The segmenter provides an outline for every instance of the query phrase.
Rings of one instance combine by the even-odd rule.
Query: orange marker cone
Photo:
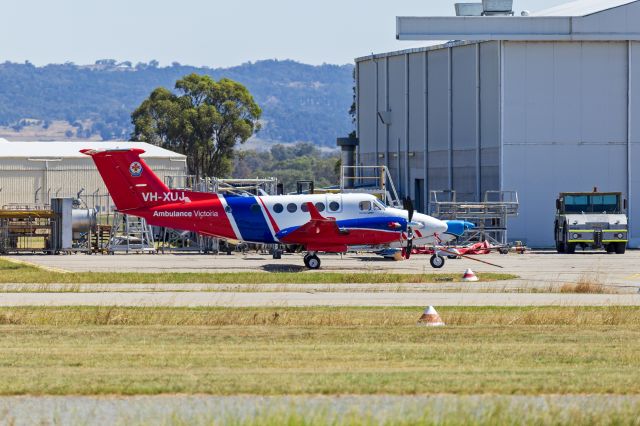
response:
[[[418,321],[418,325],[425,326],[434,326],[432,327],[440,326],[444,326],[445,324],[433,306],[429,306],[424,312]]]
[[[464,273],[462,280],[466,282],[475,282],[479,280],[479,279],[471,269],[466,269],[466,271]]]

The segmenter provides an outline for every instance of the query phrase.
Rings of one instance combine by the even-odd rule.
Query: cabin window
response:
[[[300,209],[304,212],[308,212],[308,207],[306,203],[302,203]]]
[[[321,202],[319,202],[315,204],[316,209],[320,212],[323,212],[325,209],[325,204]]]
[[[284,209],[283,205],[279,203],[276,203],[273,207],[273,211],[276,213],[282,213]]]
[[[385,208],[383,204],[380,201],[376,200],[373,203],[373,208],[376,210],[384,210]]]
[[[359,204],[359,209],[362,211],[370,211],[371,209],[371,201],[361,201]]]
[[[288,212],[293,213],[297,211],[297,205],[293,203],[289,203],[287,206],[287,208]]]
[[[329,203],[329,210],[334,212],[339,210],[340,208],[339,202],[333,201]]]
[[[254,204],[250,206],[250,209],[252,213],[257,214],[261,212],[261,209],[259,205],[258,204]]]

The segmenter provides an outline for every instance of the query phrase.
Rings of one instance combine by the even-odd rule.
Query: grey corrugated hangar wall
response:
[[[461,42],[358,58],[356,62],[359,148],[357,157],[360,165],[388,165],[400,193],[421,200],[420,210],[426,210],[430,190],[454,189],[459,200],[479,201],[486,190],[517,190],[521,204],[520,215],[509,223],[509,240],[521,240],[534,247],[552,246],[555,199],[560,191],[588,191],[596,187],[603,191],[622,191],[628,199],[631,228],[631,247],[640,247],[640,175],[634,171],[640,160],[640,41],[488,41],[484,42]],[[423,180],[423,194],[416,194],[417,180]]]
[[[485,191],[499,189],[499,141],[500,69],[499,42],[486,42],[420,49],[361,58],[357,62],[359,162],[366,165],[387,165],[396,185],[401,193],[422,199],[421,211],[426,209],[428,191],[455,188],[459,200],[477,200]],[[415,179],[425,179],[424,195],[415,194]]]

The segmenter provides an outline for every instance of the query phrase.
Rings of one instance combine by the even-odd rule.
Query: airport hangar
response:
[[[160,178],[164,180],[168,176],[187,175],[186,156],[144,142],[103,141],[105,142],[90,141],[12,142],[0,139],[0,206],[17,206],[48,205],[51,198],[66,197],[74,198],[79,194],[89,208],[96,208],[99,213],[111,213],[115,208],[106,188],[91,158],[80,153],[80,149],[111,149],[140,148],[146,151],[141,156]]]
[[[553,224],[557,194],[562,191],[621,191],[628,200],[630,247],[640,247],[640,59],[640,1],[608,0],[580,0],[526,16],[420,17],[397,17],[397,38],[401,40],[457,40],[439,45],[356,58],[357,148],[357,165],[386,165],[401,195],[410,195],[421,210],[428,210],[430,190],[456,190],[458,201],[481,201],[486,190],[514,190],[519,193],[520,215],[509,222],[509,241],[520,240],[533,247],[553,247]]]

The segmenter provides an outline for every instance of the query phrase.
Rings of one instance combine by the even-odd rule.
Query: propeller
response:
[[[411,253],[413,246],[413,237],[414,239],[413,229],[411,225],[412,219],[414,214],[414,210],[413,203],[410,197],[407,196],[403,201],[403,207],[405,211],[406,209],[408,213],[407,230],[407,243],[404,254],[405,259],[410,259]]]

